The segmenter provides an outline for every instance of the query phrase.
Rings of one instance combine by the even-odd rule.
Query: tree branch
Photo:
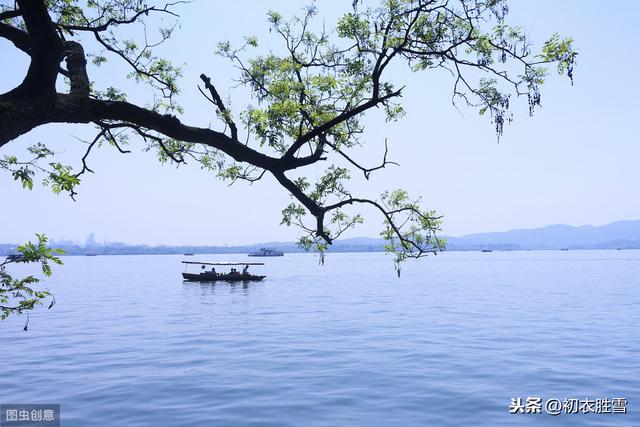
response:
[[[65,44],[65,49],[64,54],[66,58],[67,69],[69,73],[70,85],[70,95],[78,97],[89,97],[90,89],[90,84],[86,69],[86,65],[87,63],[82,45],[73,41],[67,41]]]
[[[358,106],[348,110],[328,121],[314,128],[309,132],[297,139],[286,152],[283,158],[293,158],[296,152],[306,143],[337,125],[346,121],[353,117],[354,117],[392,98],[400,96],[404,87],[383,96],[372,98],[366,102]]]
[[[180,4],[185,4],[190,2],[188,1],[175,1],[177,2],[166,3],[163,8],[159,8],[154,6],[150,7],[145,7],[137,10],[135,14],[130,17],[124,17],[121,19],[114,18],[112,17],[102,24],[93,27],[93,22],[88,22],[88,25],[84,26],[78,25],[62,25],[61,27],[66,30],[71,31],[103,32],[109,29],[109,27],[119,25],[135,23],[141,16],[154,12],[160,12],[169,14],[176,17],[179,16],[170,10],[170,7]]]
[[[0,21],[15,18],[22,15],[22,12],[18,9],[14,9],[12,10],[8,10],[1,12],[0,13]]]
[[[51,97],[55,95],[55,84],[63,49],[62,42],[57,33],[54,25],[49,16],[46,4],[43,0],[17,0],[29,37],[31,62],[24,81],[12,93],[19,94],[23,96],[32,96],[47,95]]]
[[[28,33],[24,31],[4,23],[0,22],[0,37],[4,38],[8,40],[13,43],[15,47],[27,54],[31,56],[31,49],[29,37]]]
[[[327,145],[344,158],[350,163],[357,168],[362,171],[367,181],[370,177],[371,172],[381,169],[385,168],[389,164],[399,166],[398,162],[387,161],[388,149],[387,139],[385,137],[385,149],[382,162],[381,164],[375,167],[367,168],[361,165],[355,161],[349,156],[341,150],[334,144],[327,142]]]
[[[238,132],[237,127],[233,119],[229,110],[225,106],[218,92],[211,82],[210,78],[204,74],[200,74],[200,79],[204,82],[205,86],[209,91],[211,95],[211,100],[220,112],[220,115],[223,120],[229,127],[231,131],[231,138],[235,141],[239,142],[238,139]]]

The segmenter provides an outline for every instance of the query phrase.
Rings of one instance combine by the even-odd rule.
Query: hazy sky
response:
[[[640,14],[640,2],[619,0],[608,3],[580,0],[511,1],[510,23],[523,26],[538,45],[555,31],[574,37],[579,54],[573,88],[565,77],[553,75],[543,89],[542,107],[532,119],[526,113],[526,99],[516,110],[515,122],[507,127],[499,144],[488,119],[461,105],[459,111],[450,104],[452,80],[444,73],[425,72],[412,74],[396,68],[394,82],[407,85],[403,100],[408,115],[397,124],[384,124],[377,115],[368,119],[367,150],[354,156],[372,164],[379,161],[385,137],[389,139],[390,160],[400,162],[365,182],[358,177],[353,184],[354,193],[374,196],[387,189],[403,187],[422,197],[425,205],[445,215],[444,233],[451,235],[542,226],[556,223],[598,225],[621,219],[640,219],[639,114],[640,91],[634,77],[640,66],[636,19]],[[252,185],[240,183],[231,187],[193,165],[179,168],[159,165],[152,153],[142,153],[142,145],[132,144],[133,155],[121,155],[108,146],[96,151],[89,161],[96,175],[84,175],[77,202],[42,189],[26,191],[7,174],[1,177],[0,242],[21,242],[32,237],[35,231],[54,237],[82,241],[93,231],[97,239],[152,244],[206,244],[215,245],[295,239],[297,230],[279,226],[281,209],[290,202],[287,193],[270,177]],[[306,3],[286,1],[246,1],[226,2],[198,0],[181,8],[182,26],[164,48],[173,61],[184,65],[181,103],[185,108],[184,123],[207,127],[215,114],[196,89],[199,73],[208,73],[225,97],[233,85],[234,72],[224,60],[212,54],[219,40],[241,41],[243,35],[258,35],[264,52],[279,45],[279,40],[269,34],[264,14],[270,9],[291,13]],[[67,161],[78,167],[84,147],[74,137],[91,138],[92,126],[49,125],[38,129],[1,148],[0,155],[20,154],[26,145],[40,141],[51,145]],[[27,58],[0,38],[0,54],[5,60],[0,86],[2,93],[20,81],[28,65]],[[352,2],[320,0],[317,4],[328,28]],[[348,236],[377,236],[381,220],[371,211],[365,223]],[[122,84],[122,77],[106,71],[89,75],[100,87]],[[125,83],[131,102],[149,103],[148,92]],[[244,98],[230,98],[236,110],[244,106]]]

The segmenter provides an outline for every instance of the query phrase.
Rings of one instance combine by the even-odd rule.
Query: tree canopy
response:
[[[155,48],[172,37],[182,7],[199,7],[180,0],[166,3],[140,0],[0,0],[0,36],[31,59],[22,83],[0,96],[0,148],[8,149],[12,140],[46,123],[83,123],[95,126],[96,132],[76,168],[56,162],[54,152],[41,143],[28,148],[33,158],[21,159],[8,154],[0,159],[0,166],[29,189],[40,172],[43,184],[74,197],[83,174],[90,172],[90,156],[96,147],[109,144],[124,153],[136,142],[157,152],[161,161],[179,164],[194,163],[225,180],[254,182],[270,174],[293,198],[283,211],[282,224],[301,228],[300,245],[324,251],[333,240],[363,220],[357,207],[369,207],[381,214],[384,223],[383,235],[398,267],[407,257],[419,257],[440,250],[444,244],[436,235],[442,218],[401,189],[387,189],[375,200],[352,194],[347,183],[355,172],[367,177],[388,164],[386,144],[379,165],[364,165],[356,160],[358,151],[367,149],[363,117],[374,108],[383,111],[387,121],[397,121],[404,115],[400,98],[406,89],[390,69],[392,64],[403,65],[417,73],[443,68],[451,74],[452,100],[486,114],[500,138],[505,124],[512,120],[511,105],[514,100],[525,99],[532,115],[541,102],[541,87],[551,66],[572,80],[576,56],[571,39],[554,34],[536,51],[523,28],[507,24],[508,0],[382,0],[374,7],[355,0],[351,9],[330,29],[314,23],[319,11],[313,3],[302,10],[301,16],[287,18],[273,10],[265,17],[273,35],[281,41],[284,54],[261,51],[259,39],[248,35],[240,47],[224,41],[217,44],[217,54],[236,65],[240,84],[252,93],[253,104],[233,110],[205,69],[197,82],[184,82],[180,67],[155,53]],[[188,123],[189,106],[178,105],[177,96],[181,90],[196,90],[210,102],[217,119],[213,126],[201,127]],[[154,94],[145,105],[133,104],[117,84],[119,77],[149,86]],[[92,80],[96,69],[108,61],[120,61],[128,67],[128,72],[107,82]],[[170,24],[158,27],[155,38],[146,36],[156,16],[164,16]],[[145,26],[144,38],[130,39],[130,26]],[[312,180],[307,171],[322,166],[324,173]],[[221,35],[212,33],[211,42]]]

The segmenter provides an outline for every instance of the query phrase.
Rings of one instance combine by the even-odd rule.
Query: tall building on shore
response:
[[[87,247],[95,247],[96,245],[95,235],[92,231],[87,237],[85,245]]]

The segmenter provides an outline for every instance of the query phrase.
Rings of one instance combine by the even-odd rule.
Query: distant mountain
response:
[[[456,237],[441,236],[447,240],[447,251],[464,251],[490,249],[495,250],[560,249],[640,249],[640,220],[635,221],[619,221],[596,227],[588,225],[576,227],[561,224],[532,229],[519,229],[503,232],[479,233]],[[181,254],[185,253],[202,254],[231,253],[246,254],[262,247],[270,247],[290,253],[305,252],[292,242],[267,242],[246,245],[232,246],[162,246],[128,245],[120,243],[96,245],[90,247],[75,245],[55,245],[62,248],[70,255],[83,255],[88,253],[97,255],[142,254]],[[363,237],[336,240],[329,250],[333,252],[381,252],[385,243],[383,239]],[[0,256],[15,253],[16,244],[0,244]]]
[[[547,226],[542,228],[530,229],[519,229],[503,232],[469,234],[461,237],[447,237],[448,250],[497,249],[604,249],[631,248],[640,248],[640,221],[635,221],[619,221],[597,227],[586,225],[577,227],[561,224]]]

